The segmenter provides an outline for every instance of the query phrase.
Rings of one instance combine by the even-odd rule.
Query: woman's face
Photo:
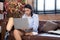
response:
[[[27,8],[25,8],[25,14],[29,16],[30,14],[31,16],[31,9]]]

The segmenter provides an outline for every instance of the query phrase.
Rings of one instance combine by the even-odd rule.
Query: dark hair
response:
[[[31,18],[33,15],[33,13],[31,5],[27,4],[23,7],[25,8],[29,8],[31,11]]]

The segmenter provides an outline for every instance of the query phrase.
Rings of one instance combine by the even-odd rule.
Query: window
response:
[[[60,10],[60,0],[57,0],[57,10]]]
[[[3,2],[0,2],[0,10],[3,10]]]
[[[57,4],[56,8],[56,12],[59,13],[60,13],[60,0],[56,0],[56,6]]]
[[[45,10],[54,10],[55,8],[55,0],[45,0]]]
[[[38,0],[38,2],[37,6],[38,4],[37,8],[39,11],[43,11],[44,9],[44,0]]]
[[[37,5],[36,8],[38,13],[40,13],[42,10],[42,13],[60,13],[60,0],[36,0],[37,3],[35,4]]]

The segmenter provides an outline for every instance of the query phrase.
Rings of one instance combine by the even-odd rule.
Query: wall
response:
[[[34,0],[26,0],[26,4],[30,4],[33,8],[34,2]]]
[[[40,22],[42,20],[60,20],[60,14],[41,14],[40,16],[39,14],[39,18]]]

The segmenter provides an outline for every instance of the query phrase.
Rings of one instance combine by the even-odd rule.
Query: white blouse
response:
[[[31,28],[33,28],[33,32],[38,32],[39,20],[38,15],[37,14],[33,14],[33,16],[32,17],[28,17],[25,13],[22,17],[23,18],[28,18],[29,26]]]

